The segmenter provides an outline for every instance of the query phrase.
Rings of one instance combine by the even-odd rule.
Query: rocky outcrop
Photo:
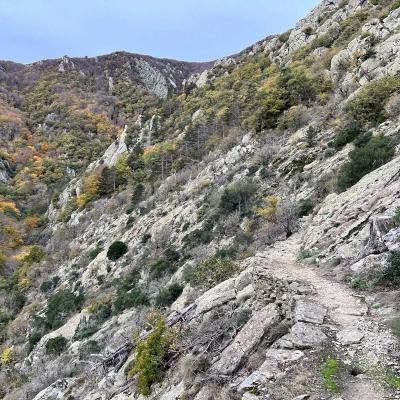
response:
[[[11,173],[12,173],[12,169],[9,162],[6,160],[0,157],[0,182],[5,184],[9,182]]]
[[[162,73],[151,66],[146,60],[140,58],[135,61],[137,70],[146,89],[150,92],[156,95],[161,98],[165,98],[168,94],[170,84],[174,87],[178,85],[169,77],[169,85],[167,79]]]
[[[323,323],[327,312],[326,308],[316,303],[305,300],[300,300],[296,302],[295,317],[295,322],[304,322],[308,323],[319,324],[319,325]]]
[[[270,380],[274,380],[280,376],[284,375],[285,370],[291,366],[289,365],[296,363],[306,355],[301,350],[273,349],[269,349],[266,354],[266,359],[259,369],[255,371],[242,382],[240,384],[238,388],[239,391],[250,391],[263,384],[265,384]]]
[[[60,379],[55,382],[45,389],[36,395],[33,400],[50,400],[66,398],[72,387],[77,384],[77,380],[74,378],[63,378],[65,379]]]
[[[394,211],[400,204],[400,186],[398,182],[400,175],[400,157],[396,157],[390,162],[367,175],[356,184],[343,193],[329,195],[322,204],[318,212],[311,221],[304,234],[304,248],[309,249],[318,249],[328,255],[334,254],[338,257],[346,258],[353,257],[362,251],[370,233],[369,224],[370,217],[378,214],[381,210]]]
[[[344,345],[348,345],[358,343],[363,339],[364,335],[363,333],[356,329],[352,328],[349,328],[338,332],[337,337],[338,341],[342,344]]]
[[[269,338],[271,341],[274,329],[280,321],[279,313],[275,305],[269,305],[263,310],[256,312],[241,330],[230,345],[223,351],[220,358],[213,366],[214,370],[224,375],[233,373],[240,365],[244,357],[248,357],[251,352],[260,341],[269,333],[270,337]]]
[[[327,337],[320,328],[312,325],[301,322],[297,322],[292,328],[290,334],[286,339],[292,342],[294,347],[300,349],[305,349],[310,348],[317,347],[321,345],[327,341]]]

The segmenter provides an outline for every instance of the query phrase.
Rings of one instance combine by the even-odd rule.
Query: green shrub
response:
[[[171,285],[164,289],[160,290],[156,298],[155,305],[161,307],[167,307],[171,305],[181,294],[183,290],[183,286],[180,285],[176,283]]]
[[[138,288],[131,290],[128,292],[122,291],[122,290],[117,293],[117,296],[113,303],[114,313],[118,314],[125,310],[130,308],[137,307],[150,304],[147,295]]]
[[[60,220],[64,222],[68,222],[70,219],[74,211],[75,213],[76,209],[77,211],[78,205],[76,201],[76,198],[75,198],[68,200],[68,201],[60,213]]]
[[[33,246],[30,250],[29,254],[24,257],[23,260],[23,261],[28,263],[29,264],[38,263],[42,261],[45,258],[46,254],[40,246]]]
[[[390,6],[389,10],[390,12],[395,10],[399,8],[400,8],[400,0],[395,0],[391,6]]]
[[[318,256],[318,255],[320,252],[316,250],[301,250],[298,255],[297,259],[300,260],[307,259],[309,258]]]
[[[137,287],[140,277],[140,271],[134,270],[127,275],[122,282],[119,287],[117,291],[117,295],[113,302],[113,313],[118,314],[126,309],[140,306],[149,304],[148,296]]]
[[[157,279],[167,274],[169,274],[175,272],[176,268],[175,267],[170,261],[165,258],[162,258],[157,261],[151,265],[150,270],[151,277]]]
[[[57,277],[53,277],[53,279],[46,281],[42,282],[40,289],[43,293],[46,293],[53,289],[58,285],[60,278],[56,276]]]
[[[355,13],[351,15],[346,19],[340,22],[340,26],[341,30],[338,38],[335,42],[335,46],[339,47],[343,45],[347,45],[347,44],[359,31],[364,22],[368,19],[369,13],[365,10],[360,10]]]
[[[385,112],[385,105],[387,101],[396,91],[400,90],[400,77],[396,76],[386,76],[380,79],[375,80],[363,86],[357,94],[357,95],[347,102],[345,106],[345,110],[348,117],[357,122],[363,126],[370,124],[375,125],[384,121],[387,116]]]
[[[241,251],[247,248],[253,242],[253,238],[251,234],[243,231],[239,230],[230,246],[223,248],[217,250],[215,254],[215,258],[228,259],[232,259]]]
[[[306,36],[310,36],[314,33],[314,29],[313,28],[309,26],[310,27],[306,27],[303,31],[303,32]]]
[[[288,129],[292,131],[296,131],[306,124],[308,117],[308,109],[303,105],[297,105],[293,106],[287,110],[285,110],[278,120],[278,129]]]
[[[28,353],[29,353],[33,350],[36,345],[41,339],[43,336],[42,334],[36,331],[34,331],[29,335],[28,340]]]
[[[335,37],[334,32],[329,32],[321,35],[313,41],[312,46],[315,49],[321,47],[327,47],[327,48],[331,47],[334,41],[335,41]]]
[[[306,135],[306,142],[308,147],[314,147],[316,144],[316,138],[317,132],[315,128],[311,126],[307,128]]]
[[[328,158],[332,157],[335,153],[335,150],[333,148],[329,148],[327,149],[326,149],[323,155],[325,159]]]
[[[4,309],[0,308],[0,324],[3,324],[8,322],[8,321],[12,319],[10,314]]]
[[[133,207],[137,206],[142,199],[145,188],[143,184],[139,183],[136,183],[134,187],[132,192],[131,203]]]
[[[290,36],[291,31],[289,31],[291,30],[287,31],[283,33],[278,36],[279,41],[283,43],[287,42]]]
[[[387,267],[382,276],[380,282],[388,285],[392,285],[396,286],[400,285],[400,251],[393,251],[389,253],[387,261]]]
[[[311,214],[314,208],[314,206],[313,202],[309,199],[305,199],[301,200],[299,205],[298,208],[298,215],[300,218],[307,215]]]
[[[339,172],[338,181],[338,187],[339,191],[343,191],[355,184],[365,175],[388,162],[393,156],[395,151],[394,144],[390,138],[382,136],[378,136],[374,137],[371,137],[369,141],[349,153],[350,161],[343,165],[343,166]]]
[[[391,370],[387,371],[385,379],[388,384],[393,388],[396,390],[400,390],[400,378],[396,373]]]
[[[103,249],[102,247],[98,246],[96,246],[96,248],[90,251],[89,254],[89,258],[92,260],[94,260],[97,256]]]
[[[333,393],[338,393],[342,390],[341,389],[337,382],[336,383],[338,372],[339,374],[339,363],[336,359],[329,357],[325,363],[323,365],[321,369],[321,373],[323,377],[325,386],[327,390]]]
[[[251,199],[255,193],[257,189],[256,185],[252,181],[243,180],[238,182],[231,185],[225,189],[221,197],[219,206],[220,210],[224,213],[230,213],[236,211],[243,212],[248,208]]]
[[[132,270],[126,275],[120,284],[120,289],[122,289],[126,291],[128,291],[131,289],[135,288],[138,283],[140,279],[140,272],[137,270]]]
[[[354,126],[355,127],[346,127],[339,130],[337,132],[333,143],[336,148],[340,148],[351,142],[357,138],[362,132],[358,127]]]
[[[115,261],[119,259],[121,257],[128,251],[128,247],[127,246],[124,242],[120,241],[116,241],[112,244],[111,244],[107,252],[107,256],[110,260]]]
[[[204,261],[194,268],[187,268],[185,272],[185,280],[193,286],[202,286],[210,288],[240,272],[239,266],[230,260],[214,257],[212,257]]]
[[[196,229],[192,231],[185,236],[183,240],[187,246],[193,246],[199,244],[206,244],[210,243],[213,239],[214,235],[213,231],[215,223],[215,219],[209,219],[204,221],[203,225],[201,229]]]
[[[47,341],[45,346],[46,350],[46,354],[50,354],[57,355],[61,354],[65,349],[66,348],[67,340],[62,336],[58,336]]]
[[[138,375],[139,379],[138,388],[140,394],[147,396],[151,394],[151,388],[152,384],[162,381],[164,369],[165,368],[164,364],[168,356],[171,347],[175,339],[173,331],[169,328],[168,328],[164,319],[161,318],[156,322],[154,330],[146,339],[139,341],[135,360],[132,368],[128,374],[131,377]]]
[[[354,289],[361,291],[365,291],[368,290],[369,287],[368,282],[363,279],[359,277],[355,277],[357,278],[351,278],[349,282],[351,287]]]
[[[141,243],[144,244],[146,244],[151,238],[151,234],[146,233],[146,234],[143,235],[141,239]]]
[[[9,298],[9,305],[12,312],[15,313],[19,312],[23,307],[25,305],[26,299],[23,293],[16,289],[12,289]]]
[[[47,309],[45,315],[45,326],[46,330],[51,330],[56,329],[63,325],[71,314],[75,312],[80,310],[82,306],[84,298],[82,294],[77,295],[67,290],[61,290],[55,294],[50,297],[47,304]]]
[[[164,257],[171,263],[179,261],[180,257],[180,253],[171,247],[168,247],[164,252]]]

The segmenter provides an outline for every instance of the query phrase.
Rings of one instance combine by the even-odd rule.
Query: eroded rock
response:
[[[357,329],[353,328],[349,328],[341,331],[337,333],[337,338],[340,343],[344,345],[348,345],[358,343],[363,339],[364,335],[364,333],[363,333]]]
[[[304,322],[316,324],[322,324],[327,312],[326,308],[314,302],[306,300],[300,300],[296,302],[295,317],[295,322]]]
[[[268,332],[279,324],[280,318],[277,308],[274,304],[270,304],[260,311],[256,312],[244,326],[229,346],[223,351],[219,360],[214,364],[213,369],[223,374],[229,374],[233,372],[237,369],[244,358],[249,355],[252,350]]]
[[[291,340],[293,344],[296,348],[303,349],[318,347],[327,341],[327,337],[322,330],[314,325],[301,322],[297,322],[291,329]]]

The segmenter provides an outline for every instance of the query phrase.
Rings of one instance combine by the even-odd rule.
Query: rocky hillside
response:
[[[0,398],[45,400],[218,399],[321,400],[379,400],[400,398],[400,309],[400,2],[379,0],[325,0],[289,32],[269,37],[236,55],[212,63],[192,64],[122,53],[90,59],[63,58],[24,66],[7,62],[0,63]]]

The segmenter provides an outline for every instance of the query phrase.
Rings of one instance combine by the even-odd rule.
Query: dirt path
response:
[[[299,235],[294,235],[290,239],[277,243],[266,250],[256,254],[253,259],[253,266],[258,272],[267,273],[279,279],[298,281],[311,285],[315,289],[315,293],[311,298],[327,309],[327,316],[325,324],[332,331],[337,332],[349,330],[361,332],[363,336],[362,340],[349,346],[343,345],[336,341],[334,346],[344,354],[358,361],[362,360],[373,369],[380,365],[387,366],[393,364],[394,358],[398,345],[397,341],[377,317],[371,317],[368,313],[368,307],[363,296],[359,295],[349,287],[326,276],[326,270],[316,266],[306,265],[297,260],[301,243]],[[346,400],[380,400],[396,398],[386,392],[382,377],[360,376],[359,378],[347,383],[341,399]]]
[[[257,264],[270,274],[280,279],[299,280],[310,284],[315,288],[316,292],[315,300],[327,308],[329,319],[340,327],[356,326],[357,321],[363,321],[361,317],[367,314],[368,308],[362,297],[358,296],[348,287],[343,284],[331,280],[323,276],[323,271],[317,267],[303,264],[297,260],[300,247],[300,236],[294,235],[289,240],[278,242],[272,247],[266,251],[262,252],[256,254]]]

